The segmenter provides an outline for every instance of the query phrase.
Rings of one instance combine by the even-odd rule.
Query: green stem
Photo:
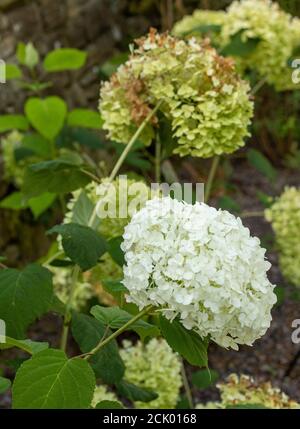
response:
[[[111,182],[114,180],[118,172],[127,156],[133,145],[139,137],[148,123],[155,114],[156,112],[159,108],[162,103],[162,100],[160,100],[153,109],[144,120],[135,133],[127,145],[122,153],[110,175],[109,180]]]
[[[161,143],[159,134],[158,132],[156,136],[155,147],[155,179],[156,183],[160,183],[161,175]]]
[[[215,156],[213,159],[210,170],[207,182],[205,188],[205,202],[208,202],[210,195],[214,179],[217,169],[220,159],[220,157],[219,156]]]
[[[76,265],[73,270],[72,279],[71,289],[66,306],[64,315],[63,330],[61,340],[61,344],[60,346],[61,350],[65,351],[66,349],[68,336],[71,317],[71,312],[73,299],[76,287],[76,286],[80,272],[80,266]]]
[[[184,364],[183,360],[181,358],[181,372],[182,376],[183,384],[187,398],[189,405],[190,409],[192,409],[194,408],[192,395],[190,386],[188,380]]]
[[[253,88],[250,93],[251,96],[252,94],[252,96],[256,94],[257,94],[258,91],[263,87],[267,80],[267,78],[265,77],[258,82],[257,83]]]
[[[88,353],[85,355],[85,359],[88,359],[96,353],[111,341],[116,338],[122,333],[125,331],[133,324],[147,314],[154,308],[151,304],[150,306],[146,307],[135,316],[126,323],[120,328],[105,339],[100,341],[97,346]]]

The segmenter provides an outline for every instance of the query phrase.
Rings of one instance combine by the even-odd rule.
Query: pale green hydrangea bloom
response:
[[[175,36],[188,36],[192,35],[198,37],[202,37],[202,34],[208,34],[213,43],[219,44],[220,40],[219,34],[222,26],[226,17],[226,13],[222,11],[203,10],[199,9],[194,11],[192,15],[185,16],[179,21],[175,24],[172,31]]]
[[[189,155],[206,158],[225,153],[232,153],[244,144],[244,138],[249,135],[247,129],[253,114],[253,104],[249,99],[249,85],[238,77],[232,61],[219,56],[207,41],[200,43],[194,38],[187,41],[177,39],[167,34],[159,35],[153,29],[146,37],[137,41],[138,48],[134,49],[130,58],[109,81],[104,83],[101,88],[100,109],[104,122],[103,128],[107,130],[111,139],[126,144],[152,109],[159,101],[163,100],[160,110],[171,124],[173,136],[178,144],[174,152],[182,156]],[[150,144],[159,126],[157,116],[146,127],[140,138],[145,145]]]
[[[165,340],[153,338],[146,344],[139,342],[134,345],[128,341],[123,342],[124,347],[120,352],[126,366],[125,375],[126,380],[141,387],[152,390],[158,394],[158,398],[147,403],[139,402],[135,403],[136,408],[162,409],[167,408],[172,409],[176,407],[182,382],[181,375],[181,363],[177,355],[171,349],[168,345]]]
[[[106,386],[102,385],[97,385],[95,389],[94,394],[92,401],[92,407],[95,408],[98,403],[104,401],[118,401],[118,399],[116,395],[112,392],[108,390]]]
[[[281,270],[285,278],[297,287],[300,287],[300,244],[299,240],[300,226],[300,189],[293,187],[285,189],[283,193],[265,213],[266,218],[272,225],[276,238],[276,242],[279,252],[279,259]]]
[[[1,144],[3,161],[4,165],[4,178],[7,180],[12,180],[19,188],[22,184],[25,170],[25,166],[24,162],[18,163],[15,158],[15,151],[19,146],[20,148],[23,136],[19,131],[13,131],[1,139]]]
[[[288,60],[293,57],[293,53],[296,48],[300,46],[300,22],[299,18],[294,18],[280,8],[278,4],[269,0],[245,0],[241,1],[234,1],[229,7],[227,11],[227,15],[223,25],[221,34],[222,40],[222,45],[226,45],[230,40],[232,36],[243,30],[242,39],[246,41],[250,39],[258,39],[259,41],[257,46],[253,53],[242,58],[236,58],[242,68],[248,68],[256,70],[262,78],[265,78],[268,83],[275,86],[278,91],[290,89],[295,89],[296,85],[292,81],[292,68],[288,66]]]
[[[260,383],[256,383],[253,378],[246,375],[239,376],[236,374],[232,374],[227,378],[226,382],[218,384],[217,386],[220,391],[221,397],[221,402],[209,402],[206,404],[197,404],[195,408],[202,409],[211,409],[226,408],[230,406],[254,405],[274,409],[281,409],[300,408],[300,404],[299,404],[291,399],[279,389],[272,386],[270,382]]]

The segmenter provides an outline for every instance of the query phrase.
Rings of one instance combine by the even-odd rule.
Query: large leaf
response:
[[[224,47],[221,52],[223,56],[232,56],[245,57],[253,53],[257,47],[261,40],[260,38],[250,38],[245,41],[243,40],[243,36],[244,30],[241,30],[232,36],[229,44]]]
[[[67,70],[73,70],[81,68],[85,64],[87,56],[86,52],[77,49],[67,48],[61,48],[50,52],[45,58],[43,63],[44,69],[48,72],[57,72]]]
[[[26,340],[17,340],[13,338],[6,336],[5,339],[5,343],[0,343],[0,350],[10,349],[11,348],[15,347],[20,349],[32,355],[37,353],[49,347],[49,344],[46,342],[36,342],[28,339]]]
[[[81,409],[89,407],[92,399],[95,387],[95,377],[91,368],[86,360],[79,358],[68,359],[64,352],[60,350],[48,349],[35,355],[29,360],[22,364],[17,372],[13,387],[13,408],[18,409],[22,408],[37,409]]]
[[[84,271],[89,269],[96,265],[98,260],[107,250],[105,241],[96,231],[89,227],[73,223],[54,226],[48,233],[56,233],[62,235],[62,245],[66,254],[74,263],[79,265]]]
[[[103,121],[99,113],[95,111],[87,109],[75,109],[68,114],[67,120],[67,124],[68,126],[77,127],[82,127],[96,129],[101,129],[102,125],[103,125]]]
[[[0,376],[0,395],[4,393],[10,388],[11,384],[10,380],[6,378]]]
[[[12,115],[8,114],[6,115],[1,115],[0,118],[0,133],[6,132],[12,130],[16,130],[27,131],[29,127],[29,124],[25,116],[21,115]]]
[[[262,153],[257,150],[253,149],[249,149],[247,153],[247,157],[250,164],[257,170],[272,182],[276,179],[277,175],[277,172],[270,162]]]
[[[150,401],[154,400],[158,397],[157,393],[147,389],[142,388],[126,381],[122,379],[122,381],[116,384],[116,387],[119,393],[119,394],[132,401],[150,402]]]
[[[101,378],[105,383],[112,384],[120,381],[124,374],[125,368],[119,353],[116,341],[111,341],[97,352],[90,360],[91,365],[97,377]],[[89,316],[77,313],[73,313],[72,322],[72,332],[75,339],[83,353],[88,353],[104,338],[105,334],[109,336],[109,330],[107,330],[104,324]]]
[[[207,349],[208,345],[207,340],[202,340],[200,336],[194,332],[186,329],[176,319],[172,322],[169,321],[161,315],[160,318],[160,326],[162,334],[172,349],[177,352],[187,360],[191,364],[197,366],[203,367],[208,365]]]
[[[53,140],[58,134],[63,127],[67,111],[67,106],[63,99],[56,96],[52,96],[44,99],[40,99],[35,97],[31,98],[27,101],[25,105],[25,109],[26,115],[34,128],[42,135],[49,140]]]
[[[98,305],[91,308],[91,314],[103,324],[107,326],[112,329],[118,329],[131,320],[134,316],[118,307],[102,307]],[[128,330],[132,330],[138,333],[143,339],[149,336],[158,336],[160,332],[157,327],[146,322],[142,320],[138,320],[129,326]]]
[[[38,196],[46,192],[59,194],[68,193],[85,186],[89,183],[90,179],[86,174],[82,173],[79,166],[63,159],[55,159],[57,160],[46,161],[30,165],[25,172],[23,191],[27,198]]]
[[[24,338],[26,330],[31,323],[37,318],[44,314],[48,309],[51,303],[53,295],[52,278],[52,274],[46,269],[36,264],[32,264],[27,266],[24,270],[20,271],[16,269],[5,269],[0,271],[0,319],[4,320],[6,324],[6,331],[7,335],[20,339]]]

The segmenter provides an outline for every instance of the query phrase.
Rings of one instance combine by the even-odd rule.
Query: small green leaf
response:
[[[112,329],[118,329],[133,318],[134,316],[118,307],[102,307],[97,305],[91,308],[91,314],[98,320],[105,325],[110,327]],[[144,339],[148,336],[158,336],[160,332],[157,327],[146,322],[142,320],[138,320],[129,326],[128,330],[132,330],[136,332]]]
[[[27,205],[24,200],[24,195],[20,192],[13,192],[13,193],[4,198],[0,203],[0,207],[4,209],[19,210],[21,210],[27,207]]]
[[[67,112],[67,108],[66,104],[63,99],[56,96],[52,96],[44,99],[40,99],[35,97],[28,99],[25,105],[25,113],[33,127],[42,135],[49,140],[53,140],[58,134],[62,128],[64,124],[65,119]]]
[[[101,129],[103,124],[103,121],[99,113],[95,111],[87,109],[75,109],[68,114],[67,121],[67,125],[71,127],[82,127],[94,129]]]
[[[125,264],[125,260],[124,253],[121,248],[121,245],[123,241],[123,237],[119,236],[121,237],[116,237],[108,241],[107,245],[108,247],[108,251],[113,260],[120,266],[123,267]]]
[[[13,409],[80,409],[89,408],[93,395],[95,387],[95,377],[91,368],[87,361],[83,359],[77,358],[68,359],[64,352],[60,350],[50,349],[39,352],[30,359],[23,363],[17,372],[12,391],[13,395]]]
[[[276,306],[279,306],[284,302],[285,298],[285,289],[283,287],[277,286],[276,286],[274,290],[274,292],[277,298]]]
[[[32,264],[27,266],[24,270],[20,271],[15,269],[4,269],[0,271],[0,319],[4,320],[6,324],[6,331],[7,335],[20,339],[24,338],[26,330],[31,323],[37,318],[47,312],[51,302],[53,294],[52,281],[52,274],[46,269],[36,264]]]
[[[0,133],[3,133],[8,131],[15,130],[27,131],[29,127],[29,124],[25,116],[21,115],[12,115],[8,114],[6,115],[1,115],[0,118]]]
[[[106,291],[112,294],[119,293],[124,293],[128,292],[128,291],[125,286],[121,283],[121,279],[118,281],[111,279],[104,279],[102,280],[101,280]]]
[[[113,401],[105,400],[98,403],[95,408],[98,409],[124,409],[123,405],[119,402],[117,401]]]
[[[229,196],[222,196],[221,198],[220,196],[218,203],[218,207],[224,210],[232,211],[238,213],[239,213],[241,212],[241,208],[239,204]]]
[[[5,339],[5,343],[0,343],[0,350],[10,349],[11,348],[15,347],[20,349],[32,355],[37,353],[48,348],[49,344],[46,342],[37,342],[29,340],[30,339],[24,340],[17,340],[13,338],[6,336]]]
[[[22,76],[22,72],[18,66],[14,64],[6,64],[5,67],[5,72],[6,80],[20,79]]]
[[[96,265],[98,260],[106,251],[106,242],[99,234],[90,227],[72,223],[57,225],[50,229],[49,234],[56,233],[62,235],[62,245],[67,256],[76,264],[80,266],[83,271],[85,271]]]
[[[22,143],[22,147],[29,149],[38,155],[44,158],[51,158],[51,152],[52,150],[51,145],[47,139],[46,139],[41,135],[37,133],[28,133],[23,136]]]
[[[113,341],[111,341],[97,352],[90,360],[91,365],[95,373],[97,378],[101,378],[106,384],[112,384],[121,380],[125,371],[125,366],[119,354],[117,343],[114,339]],[[74,312],[72,319],[72,332],[75,340],[83,353],[89,353],[105,336],[110,334],[110,331],[106,329],[105,325],[90,316]]]
[[[10,380],[6,378],[0,376],[0,395],[4,393],[10,388],[11,384]]]
[[[161,315],[160,318],[160,326],[162,334],[172,349],[177,352],[182,356],[192,365],[203,367],[207,367],[208,365],[207,349],[208,345],[208,341],[205,338],[204,340],[197,334],[194,331],[188,330],[181,325],[181,323],[176,320],[172,322],[169,321]]]
[[[87,57],[87,53],[83,51],[76,49],[65,48],[61,48],[50,52],[45,58],[43,64],[44,69],[48,72],[58,72],[68,70],[75,70],[83,67],[86,61]]]
[[[260,152],[254,149],[250,149],[247,153],[247,156],[249,163],[268,179],[268,180],[272,182],[275,180],[277,176],[277,172],[272,165],[268,159]]]
[[[127,52],[123,52],[117,54],[101,65],[100,69],[100,73],[106,77],[110,77],[114,72],[116,72],[119,66],[127,61],[128,59],[129,54]]]
[[[260,38],[250,38],[245,41],[243,40],[243,36],[244,30],[241,30],[235,34],[231,38],[231,42],[222,49],[221,54],[225,56],[231,56],[246,57],[254,52],[261,40]]]
[[[83,190],[78,197],[72,210],[72,222],[75,223],[85,226],[87,226],[94,210],[95,206],[92,202],[88,197],[86,192]],[[100,222],[100,218],[96,217],[92,226],[93,229],[95,229],[99,226]]]
[[[204,369],[193,373],[192,376],[192,382],[194,386],[200,389],[206,389],[215,384],[219,377],[219,375],[216,371],[212,370]]]
[[[117,392],[118,390],[119,394],[128,399],[134,402],[136,401],[147,402],[157,399],[158,395],[158,394],[150,390],[142,388],[126,381],[122,379],[122,381],[116,384]]]
[[[46,192],[36,197],[32,198],[28,200],[28,206],[31,210],[35,218],[36,219],[50,207],[54,204],[53,203],[57,197],[57,195],[55,194]]]
[[[25,44],[21,42],[21,43],[18,44],[17,51],[17,56],[19,63],[32,69],[34,67],[38,64],[39,60],[39,54],[32,43]]]

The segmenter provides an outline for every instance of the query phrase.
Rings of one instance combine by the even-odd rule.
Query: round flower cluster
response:
[[[282,195],[277,199],[271,207],[265,211],[265,216],[268,221],[271,222],[276,238],[276,242],[279,252],[279,259],[281,270],[286,279],[296,286],[300,288],[300,245],[299,241],[300,221],[300,189],[293,187],[289,188],[286,188]]]
[[[152,29],[147,37],[138,40],[129,60],[119,68],[110,81],[104,83],[101,89],[100,109],[104,124],[103,128],[109,132],[109,137],[118,142],[127,143],[137,129],[155,106],[161,101],[160,112],[166,121],[170,122],[173,137],[178,142],[174,152],[182,156],[189,155],[206,158],[225,153],[232,153],[244,144],[244,138],[249,135],[247,129],[253,114],[253,104],[249,99],[249,85],[240,79],[235,70],[233,62],[218,55],[207,41],[199,42],[194,38],[187,41],[180,40],[167,34],[158,34]],[[160,123],[156,115],[146,126],[139,139],[146,145],[150,144]]]
[[[229,406],[242,405],[260,405],[267,408],[274,409],[300,409],[300,404],[292,400],[284,393],[280,391],[280,389],[272,387],[271,383],[268,382],[260,384],[256,383],[253,378],[246,375],[239,376],[235,374],[231,374],[228,378],[226,382],[217,385],[221,394],[221,402],[209,403],[205,405],[199,404],[195,408],[225,408]]]
[[[128,341],[123,341],[123,347],[120,351],[121,356],[126,366],[125,375],[126,380],[140,387],[152,390],[158,394],[157,399],[144,403],[139,401],[135,403],[136,408],[165,409],[171,409],[176,407],[182,382],[181,375],[181,364],[179,358],[171,349],[168,345],[165,340],[153,338],[146,344],[139,342],[134,345]]]
[[[128,301],[134,302],[141,308],[151,304],[162,309],[162,313],[171,320],[178,316],[185,328],[195,330],[202,337],[208,336],[221,346],[238,349],[238,344],[250,345],[265,333],[271,322],[271,309],[276,300],[273,287],[268,280],[266,273],[271,264],[265,260],[265,249],[261,248],[259,239],[250,236],[249,230],[243,226],[241,220],[226,212],[198,203],[191,205],[166,197],[161,199],[157,198],[147,202],[145,208],[135,214],[125,230],[122,246],[127,264],[124,268],[124,284],[129,292]]]
[[[174,35],[179,37],[184,36],[188,36],[192,35],[196,37],[203,34],[208,35],[213,43],[218,45],[220,41],[219,33],[226,17],[226,13],[223,11],[201,10],[195,10],[192,15],[187,15],[181,20],[176,23],[172,31]]]
[[[278,91],[297,88],[291,79],[292,69],[288,67],[288,62],[293,56],[294,51],[299,48],[300,38],[300,20],[281,10],[278,4],[269,0],[243,0],[233,2],[225,12],[196,10],[193,15],[185,17],[174,26],[174,33],[180,35],[197,34],[193,30],[206,25],[207,29],[214,26],[220,26],[217,32],[210,31],[209,35],[216,44],[222,49],[229,44],[234,36],[241,33],[243,42],[251,40],[257,41],[257,46],[249,55],[236,57],[237,66],[242,72],[248,69],[256,70],[261,78],[265,78],[268,83],[275,86]]]
[[[103,385],[97,385],[95,389],[94,394],[91,405],[94,409],[98,403],[104,401],[118,401],[118,399],[116,395],[112,392],[108,391],[107,387]]]
[[[288,61],[293,55],[294,50],[299,47],[300,39],[300,22],[299,18],[292,18],[292,16],[281,10],[278,4],[269,0],[245,0],[241,1],[235,1],[229,6],[222,30],[221,34],[223,46],[227,44],[233,36],[242,31],[242,41],[247,41],[253,39],[258,41],[257,47],[250,55],[237,59],[243,68],[248,68],[256,70],[262,78],[266,78],[268,83],[274,85],[277,90],[295,89],[291,76],[292,70],[288,65]]]

